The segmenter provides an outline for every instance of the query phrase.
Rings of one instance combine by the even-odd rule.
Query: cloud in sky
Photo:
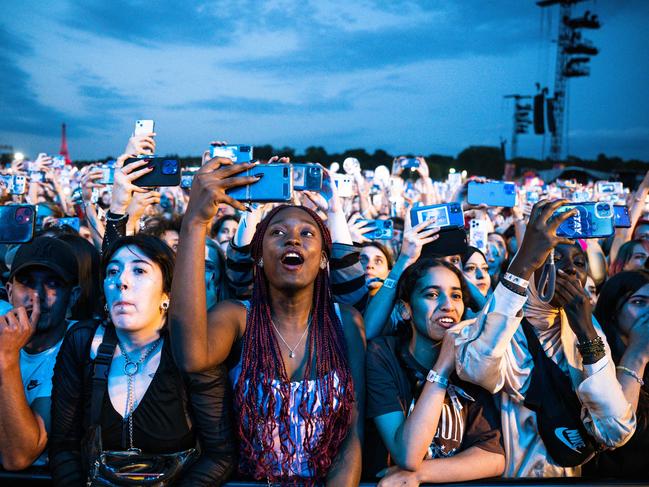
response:
[[[510,138],[512,109],[501,97],[509,93],[533,94],[536,80],[552,86],[554,45],[550,42],[558,21],[558,10],[542,13],[533,0],[516,0],[447,2],[442,0],[348,1],[233,0],[172,2],[62,0],[44,7],[40,2],[11,0],[4,5],[5,21],[0,26],[0,67],[4,73],[0,95],[0,143],[9,143],[30,154],[57,151],[60,122],[68,122],[70,149],[74,158],[93,158],[119,154],[137,118],[154,118],[161,153],[199,154],[211,139],[226,139],[234,142],[301,147],[320,144],[331,150],[359,147],[400,152],[456,154],[468,145],[497,145],[500,137]],[[591,63],[591,78],[571,80],[569,114],[570,150],[575,155],[592,158],[600,152],[649,159],[649,106],[646,90],[649,64],[643,51],[649,40],[645,26],[649,17],[648,2],[604,0],[582,4],[599,14],[604,25],[600,31],[585,33],[603,50]],[[527,134],[518,141],[520,154],[540,157],[542,138]]]

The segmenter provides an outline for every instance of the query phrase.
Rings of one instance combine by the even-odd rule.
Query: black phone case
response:
[[[467,232],[462,228],[443,228],[439,233],[439,237],[434,241],[427,244],[422,247],[422,257],[443,257],[451,255],[464,254],[468,251],[468,239]]]
[[[133,184],[140,187],[160,187],[179,186],[181,182],[181,172],[180,161],[171,158],[159,157],[150,157],[147,165],[137,169],[138,170],[148,167],[154,167],[152,171],[134,180]],[[142,158],[128,158],[124,164],[125,166],[142,160]],[[172,162],[176,164],[172,169]],[[169,172],[173,169],[176,169],[172,172]]]

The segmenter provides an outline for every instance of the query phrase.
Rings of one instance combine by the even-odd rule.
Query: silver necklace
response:
[[[139,371],[140,367],[152,353],[156,350],[162,339],[160,336],[141,354],[139,360],[136,362],[131,359],[126,352],[121,340],[119,343],[119,347],[121,354],[124,358],[125,362],[124,367],[124,372],[127,378],[127,414],[129,434],[129,450],[133,451],[138,449],[134,448],[133,439],[133,420],[132,416],[134,409],[134,384],[135,376]]]
[[[289,358],[295,358],[295,351],[299,346],[309,330],[312,320],[312,315],[310,315],[307,326],[305,330],[297,343],[294,347],[291,347],[284,338],[276,326],[271,317],[271,323],[274,329],[281,340],[289,350]]]

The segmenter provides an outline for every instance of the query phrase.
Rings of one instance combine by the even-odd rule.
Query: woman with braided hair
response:
[[[231,358],[231,376],[235,392],[235,415],[240,438],[240,470],[242,474],[282,485],[357,485],[360,477],[364,372],[364,346],[361,317],[352,307],[336,306],[331,297],[328,272],[331,238],[321,219],[308,208],[283,205],[272,210],[258,225],[251,246],[251,254],[255,261],[253,297],[250,302],[223,301],[207,314],[205,303],[203,243],[218,204],[223,202],[241,210],[246,208],[225,193],[227,188],[256,181],[254,177],[235,177],[250,164],[231,165],[228,159],[213,159],[203,166],[195,177],[180,237],[170,313],[171,331],[178,361],[185,370],[199,371]]]

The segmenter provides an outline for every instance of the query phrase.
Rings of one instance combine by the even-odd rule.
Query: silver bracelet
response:
[[[128,213],[125,214],[117,218],[114,218],[110,217],[108,213],[110,212],[110,209],[109,212],[107,212],[105,216],[105,220],[108,222],[119,222],[127,218],[128,218]]]
[[[622,366],[616,366],[616,369],[621,371],[632,377],[642,386],[644,386],[644,382],[642,378],[634,371],[626,367]]]

